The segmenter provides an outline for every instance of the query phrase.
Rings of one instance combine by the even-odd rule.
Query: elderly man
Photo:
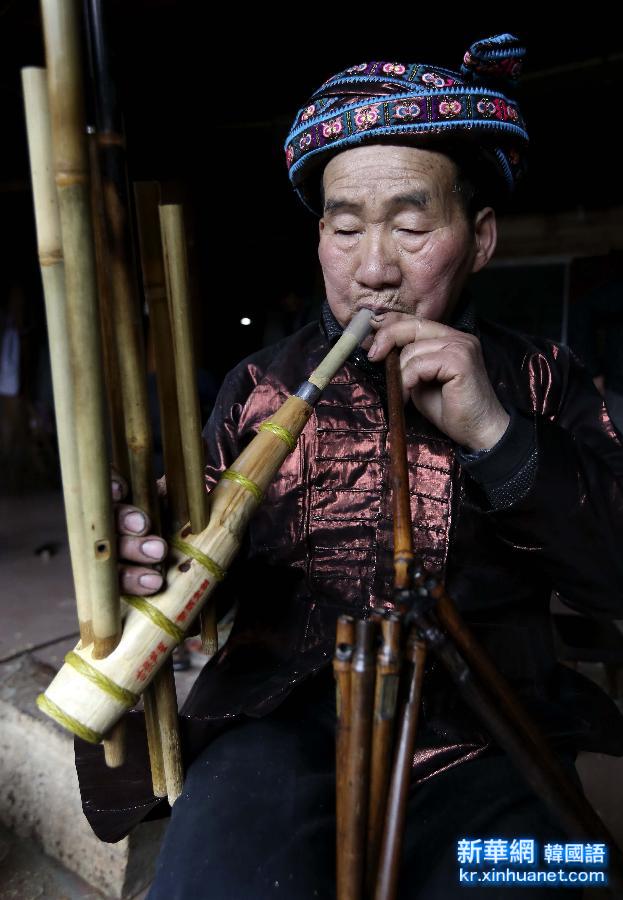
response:
[[[616,544],[623,520],[623,447],[589,378],[565,348],[475,319],[466,288],[467,277],[487,265],[497,244],[494,205],[511,188],[522,168],[527,135],[512,92],[524,51],[511,35],[501,35],[473,45],[458,73],[432,66],[376,62],[354,66],[325,83],[298,115],[285,146],[291,180],[305,204],[321,214],[319,254],[327,292],[320,329],[315,323],[241,363],[226,379],[205,432],[207,485],[212,486],[283,398],[303,381],[359,308],[374,309],[374,334],[334,378],[250,526],[247,544],[222,589],[239,606],[231,639],[204,668],[182,712],[190,765],[183,796],[176,802],[150,897],[327,898],[334,895],[334,696],[330,663],[337,615],[345,612],[360,616],[391,601],[391,513],[387,466],[387,423],[383,360],[393,346],[401,347],[415,547],[429,570],[444,578],[448,591],[548,733],[570,773],[578,748],[623,753],[622,723],[605,695],[555,662],[548,616],[552,589],[578,610],[599,615],[621,615],[623,574]],[[436,663],[428,664],[408,815],[399,897],[462,897],[456,858],[457,839],[468,837],[563,841],[560,827],[464,706]],[[120,810],[128,826],[156,804],[127,773],[125,800],[90,798],[86,777],[94,751],[83,747],[78,757],[87,814],[103,837],[121,836],[109,823]],[[147,569],[125,569],[126,586],[143,593],[137,580]]]

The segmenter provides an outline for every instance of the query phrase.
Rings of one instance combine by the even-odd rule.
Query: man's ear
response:
[[[497,224],[495,212],[492,207],[485,207],[477,212],[474,222],[474,236],[475,252],[471,272],[477,272],[484,268],[492,257],[496,247],[497,241]]]

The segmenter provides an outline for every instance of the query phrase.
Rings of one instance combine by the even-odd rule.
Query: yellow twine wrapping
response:
[[[284,427],[270,421],[266,421],[260,425],[258,431],[263,431],[272,433],[285,443],[291,453],[295,449],[297,441],[293,434]]]
[[[263,497],[263,493],[259,486],[245,476],[231,469],[226,469],[221,476],[224,479],[237,483],[251,493],[255,497],[258,502],[261,502]]]
[[[142,598],[134,596],[124,595],[123,598],[127,604],[150,618],[153,623],[172,638],[176,643],[180,643],[184,639],[185,635],[184,631],[152,604]]]
[[[196,547],[174,536],[169,542],[171,546],[177,549],[183,554],[196,560],[214,577],[219,580],[224,579],[226,572],[217,563]]]
[[[96,744],[101,742],[102,736],[65,713],[56,704],[43,694],[40,694],[36,700],[37,705],[41,711],[56,721],[64,728],[86,741],[90,743]]]
[[[112,680],[92,666],[75,652],[70,650],[65,657],[65,662],[72,667],[83,676],[98,686],[101,690],[129,708],[137,704],[139,696],[113,682]]]

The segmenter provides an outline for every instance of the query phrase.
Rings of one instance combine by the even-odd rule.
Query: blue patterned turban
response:
[[[461,146],[480,160],[484,171],[501,195],[511,193],[524,170],[528,134],[514,94],[526,50],[512,34],[501,34],[475,42],[465,54],[459,72],[425,64],[407,64],[377,61],[356,65],[333,76],[320,87],[298,113],[285,143],[286,159],[291,182],[302,201],[316,214],[320,211],[319,176],[329,159],[338,152],[363,144],[400,141],[430,149]]]

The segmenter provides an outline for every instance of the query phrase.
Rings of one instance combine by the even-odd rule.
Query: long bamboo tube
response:
[[[348,897],[349,885],[349,874],[348,867],[344,865],[342,851],[346,837],[345,829],[346,825],[345,810],[349,797],[347,773],[350,741],[351,709],[351,668],[355,637],[355,623],[353,617],[343,615],[338,618],[333,668],[336,684],[336,712],[337,716],[336,737],[336,892],[337,900]]]
[[[52,127],[52,140],[65,266],[66,292],[76,424],[80,436],[78,449],[82,510],[86,528],[85,557],[88,561],[90,588],[92,594],[93,658],[103,658],[117,645],[120,634],[120,609],[113,524],[109,466],[103,442],[105,431],[104,393],[100,352],[100,342],[88,174],[88,159],[81,85],[77,11],[73,0],[41,0],[45,40]]]
[[[173,530],[179,530],[189,519],[180,429],[176,384],[177,380],[171,342],[171,332],[159,222],[160,186],[158,182],[143,182],[134,184],[135,204],[143,282],[143,291],[148,308],[151,336],[153,341],[159,401],[168,508]]]
[[[190,515],[191,528],[194,534],[200,533],[207,525],[207,500],[203,475],[203,448],[200,427],[200,413],[197,386],[197,369],[193,347],[192,320],[186,243],[182,207],[178,204],[160,205],[160,218],[166,280],[174,348],[180,429],[185,473],[186,493]],[[217,624],[214,605],[209,603],[203,611],[201,619],[202,644],[205,652],[211,656],[218,648]]]
[[[370,790],[368,820],[368,837],[366,859],[366,894],[373,897],[376,880],[378,861],[382,839],[391,769],[392,748],[401,659],[400,648],[401,624],[399,615],[391,614],[381,621],[382,642],[377,655],[371,762],[370,769]]]
[[[45,69],[27,68],[22,70],[22,77],[35,211],[38,249],[44,293],[49,342],[60,462],[73,577],[82,646],[87,646],[93,639],[89,579],[82,522],[78,454],[74,416],[74,391],[71,368],[65,290],[65,279],[59,210],[54,174],[50,113]]]
[[[143,276],[143,291],[148,308],[151,333],[154,349],[160,409],[160,419],[163,442],[169,516],[174,530],[179,530],[188,519],[183,462],[179,429],[175,368],[171,349],[171,332],[162,260],[158,214],[160,194],[159,183],[152,182],[135,188],[135,200],[141,263]],[[156,694],[147,691],[144,695],[146,721],[154,793],[158,796],[167,791],[167,779],[165,769],[164,748],[179,746],[179,734],[166,727],[160,741],[161,752],[157,755],[154,731],[158,727],[155,702]],[[168,758],[169,786],[180,780],[173,773],[179,774],[179,766],[173,769]],[[158,691],[158,683],[154,683],[154,690]],[[165,708],[169,709],[172,705],[168,702]]]
[[[400,725],[388,797],[386,818],[379,857],[377,878],[373,900],[395,900],[398,888],[400,861],[405,829],[408,795],[411,776],[413,755],[421,702],[421,697],[427,646],[418,640],[416,630],[412,628],[409,634],[405,656],[410,665],[410,673],[408,679],[408,695],[400,719]]]
[[[370,769],[373,704],[375,673],[375,653],[374,642],[377,631],[376,621],[369,619],[356,622],[356,641],[352,658],[350,688],[350,725],[349,744],[346,771],[346,790],[341,811],[343,824],[343,837],[339,851],[339,869],[342,892],[337,900],[361,900],[365,880],[365,862]]]
[[[107,257],[104,227],[104,207],[96,138],[94,128],[89,127],[89,152],[91,183],[91,200],[95,247],[95,254],[99,304],[102,338],[102,353],[108,412],[112,463],[120,475],[129,472],[129,464],[123,417],[123,401],[115,337],[111,293],[111,275]]]
[[[69,654],[64,665],[46,691],[37,701],[40,708],[67,729],[95,743],[138,698],[177,643],[183,639],[187,629],[216,585],[226,572],[240,545],[246,525],[260,502],[264,492],[295,443],[313,410],[313,406],[321,392],[316,381],[327,383],[331,376],[326,366],[322,366],[322,378],[316,378],[313,372],[296,394],[286,400],[226,472],[210,494],[210,518],[207,528],[199,535],[189,536],[185,528],[171,541],[173,564],[167,574],[167,589],[153,601],[145,598],[126,597],[130,609],[125,620],[122,642],[108,658],[95,659],[90,648],[78,648]],[[370,330],[370,311],[363,310],[358,313],[330,353],[334,374]]]
[[[387,799],[385,826],[379,848],[379,831],[375,833],[374,853],[378,852],[378,872],[374,896],[376,900],[396,900],[400,859],[404,834],[409,786],[419,713],[426,655],[426,645],[419,639],[415,628],[411,628],[407,640],[406,658],[410,665],[408,680],[408,695],[402,707],[398,739]],[[390,444],[390,476],[392,495],[394,550],[394,595],[397,605],[413,596],[414,559],[405,420],[398,348],[394,348],[387,356],[385,365],[387,390]],[[368,868],[369,884],[372,889],[375,875],[373,868]]]
[[[94,657],[105,657],[119,641],[121,625],[109,467],[106,451],[106,423],[93,236],[90,213],[89,168],[82,88],[77,6],[70,0],[42,1],[42,12],[48,69],[48,89],[52,119],[52,143],[65,265],[68,334],[73,386],[75,438],[78,449],[79,490],[82,513],[83,557],[88,574],[91,603]],[[105,756],[110,765],[120,765],[124,758],[123,729],[119,727],[105,739]]]
[[[148,400],[138,284],[134,261],[126,167],[125,144],[110,59],[106,30],[100,0],[90,0],[86,3],[91,67],[96,103],[98,162],[101,176],[105,232],[104,250],[111,275],[113,316],[122,396],[123,422],[129,459],[129,472],[125,472],[131,487],[132,499],[150,518],[153,532],[159,531],[159,514],[152,468],[153,446]],[[183,784],[183,770],[179,744],[179,728],[173,680],[163,671],[171,663],[167,663],[153,681],[155,704],[146,701],[145,714],[150,759],[154,764],[153,790],[158,796],[163,786],[158,776],[161,766],[165,774],[167,794],[172,805],[181,792]],[[169,752],[178,752],[174,758],[165,759],[165,744]]]
[[[118,473],[127,474],[129,466],[123,419],[123,398],[121,388],[117,350],[115,339],[111,295],[111,285],[104,231],[104,209],[94,129],[89,128],[89,149],[91,202],[97,282],[98,301],[102,339],[102,355],[108,414],[108,422],[112,463]],[[125,720],[121,718],[103,744],[106,764],[113,769],[125,763]]]

